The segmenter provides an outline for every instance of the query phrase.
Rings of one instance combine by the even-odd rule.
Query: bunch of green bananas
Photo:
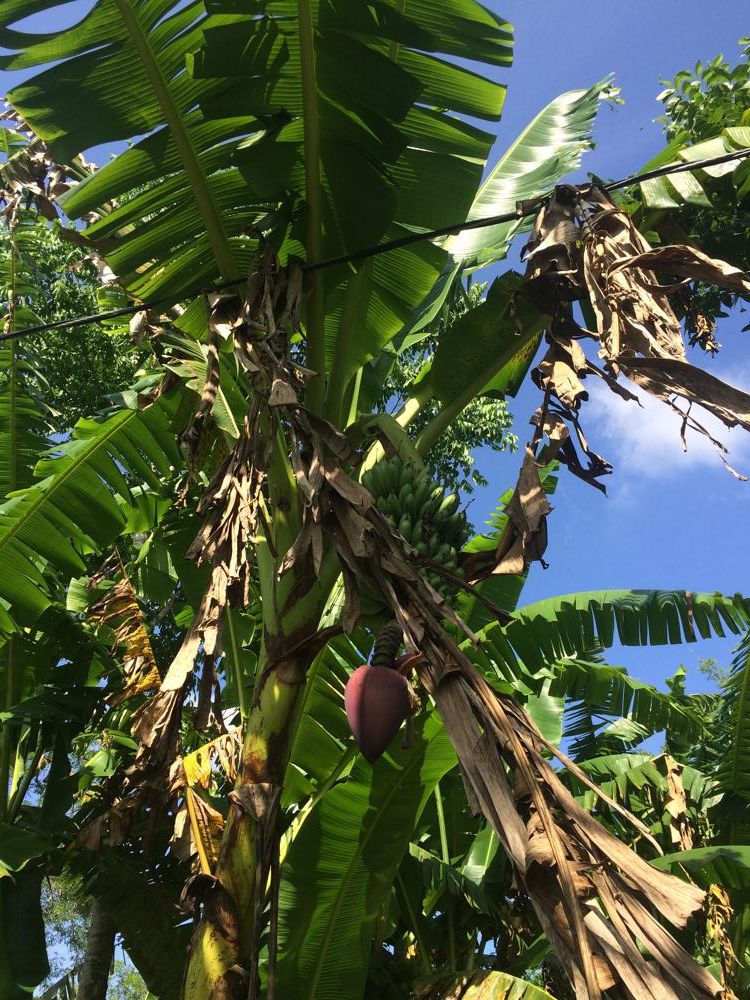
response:
[[[380,462],[363,474],[362,482],[374,498],[377,506],[391,524],[416,551],[455,574],[459,574],[458,551],[468,539],[470,529],[465,514],[458,510],[459,496],[455,493],[448,493],[444,487],[432,481],[426,471],[396,456]],[[436,572],[427,570],[425,575],[435,589],[448,599],[453,595],[455,588]]]

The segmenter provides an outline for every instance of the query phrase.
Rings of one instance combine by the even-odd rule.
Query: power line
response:
[[[519,201],[515,210],[497,215],[459,223],[422,233],[414,233],[361,250],[302,265],[302,270],[308,272],[358,262],[418,243],[462,232],[524,219],[536,213],[550,195],[546,194],[529,201]],[[130,315],[174,301],[174,295],[155,299],[109,311],[71,318],[0,334],[0,342],[49,331],[73,328]],[[602,190],[610,192],[664,176],[717,166],[737,160],[743,160],[750,156],[750,147],[704,159],[667,165],[600,186]],[[238,278],[204,287],[197,288],[181,297],[191,298],[197,295],[225,290],[245,283],[247,278]]]
[[[536,213],[550,195],[546,194],[529,201],[519,202],[515,210],[498,215],[459,223],[425,233],[416,233],[352,253],[343,255],[304,265],[304,270],[313,271],[336,265],[361,261],[386,252],[402,248],[426,240],[430,240],[468,230],[484,228],[512,221],[518,221]],[[663,176],[719,165],[734,160],[740,160],[750,156],[750,148],[688,163],[667,165],[604,185],[597,185],[604,191],[616,190]]]

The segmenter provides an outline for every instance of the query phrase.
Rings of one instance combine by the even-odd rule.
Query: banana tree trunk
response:
[[[201,1000],[248,995],[248,981],[253,982],[257,975],[257,940],[276,843],[275,829],[278,800],[290,754],[308,669],[330,634],[328,630],[317,633],[323,602],[322,587],[301,624],[296,614],[295,629],[289,638],[277,637],[265,648],[259,664],[255,693],[247,721],[241,770],[235,790],[230,794],[230,808],[215,876],[194,879],[194,897],[203,904],[203,916],[192,939],[183,993],[186,1000]],[[291,636],[303,636],[302,642]]]
[[[113,919],[100,900],[96,899],[93,904],[83,964],[80,975],[78,989],[78,1000],[106,1000],[108,982],[113,960],[116,929]]]

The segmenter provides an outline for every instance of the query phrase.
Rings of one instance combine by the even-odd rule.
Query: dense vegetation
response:
[[[747,739],[749,600],[710,593],[606,591],[522,604],[529,562],[543,558],[547,515],[561,465],[595,485],[606,470],[580,431],[585,377],[601,377],[627,400],[634,390],[696,403],[747,428],[748,398],[684,360],[681,334],[750,288],[742,275],[681,245],[659,267],[634,226],[667,243],[688,235],[709,253],[746,266],[741,224],[748,165],[642,185],[616,206],[588,187],[558,191],[536,219],[525,277],[508,271],[488,286],[469,281],[476,268],[500,262],[527,219],[412,244],[361,262],[309,267],[411,233],[502,212],[546,194],[581,162],[607,82],[559,96],[513,142],[481,183],[495,136],[475,123],[498,120],[505,90],[489,74],[512,60],[511,26],[474,0],[431,5],[258,2],[252,17],[230,0],[190,4],[99,0],[80,25],[42,38],[14,31],[19,18],[56,6],[47,0],[7,0],[0,17],[5,66],[40,68],[8,97],[17,115],[4,135],[2,270],[5,333],[130,300],[160,300],[127,323],[0,341],[0,894],[0,996],[23,997],[47,980],[50,998],[103,996],[117,940],[154,997],[467,997],[706,997],[747,991],[750,746]],[[666,96],[668,160],[744,146],[746,73],[715,62]],[[606,663],[609,647],[687,642],[727,632],[742,638],[736,660],[714,695],[686,696],[679,671],[665,694]],[[471,453],[479,444],[513,445],[507,405],[528,373],[541,390],[536,430],[487,530],[468,539],[451,490],[482,482]],[[342,695],[352,673],[375,652],[390,670],[404,645],[412,716],[384,755],[368,764],[350,731]],[[43,920],[64,941],[75,969],[49,971]],[[133,143],[97,172],[79,154],[109,140]],[[650,266],[686,283],[673,308],[650,278]],[[609,255],[621,297],[609,299],[596,262]],[[87,927],[60,919],[61,900],[74,900]],[[118,965],[118,996],[137,990],[130,967]],[[732,240],[722,240],[719,219],[732,219]],[[659,733],[663,753],[642,748]]]

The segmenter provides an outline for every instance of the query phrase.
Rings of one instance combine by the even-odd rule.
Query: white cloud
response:
[[[721,460],[716,449],[704,435],[688,428],[686,435],[687,451],[683,451],[680,435],[682,419],[670,407],[641,390],[636,391],[642,405],[626,401],[609,390],[600,380],[590,377],[585,382],[591,398],[582,408],[582,421],[591,448],[615,465],[615,474],[627,470],[628,475],[663,480],[703,467],[709,467],[723,473]],[[692,414],[711,434],[729,449],[728,462],[739,472],[750,476],[750,433],[739,427],[728,429],[718,418],[694,405]],[[740,371],[720,375],[738,388],[748,389],[749,379]],[[629,388],[637,388],[627,383]]]

